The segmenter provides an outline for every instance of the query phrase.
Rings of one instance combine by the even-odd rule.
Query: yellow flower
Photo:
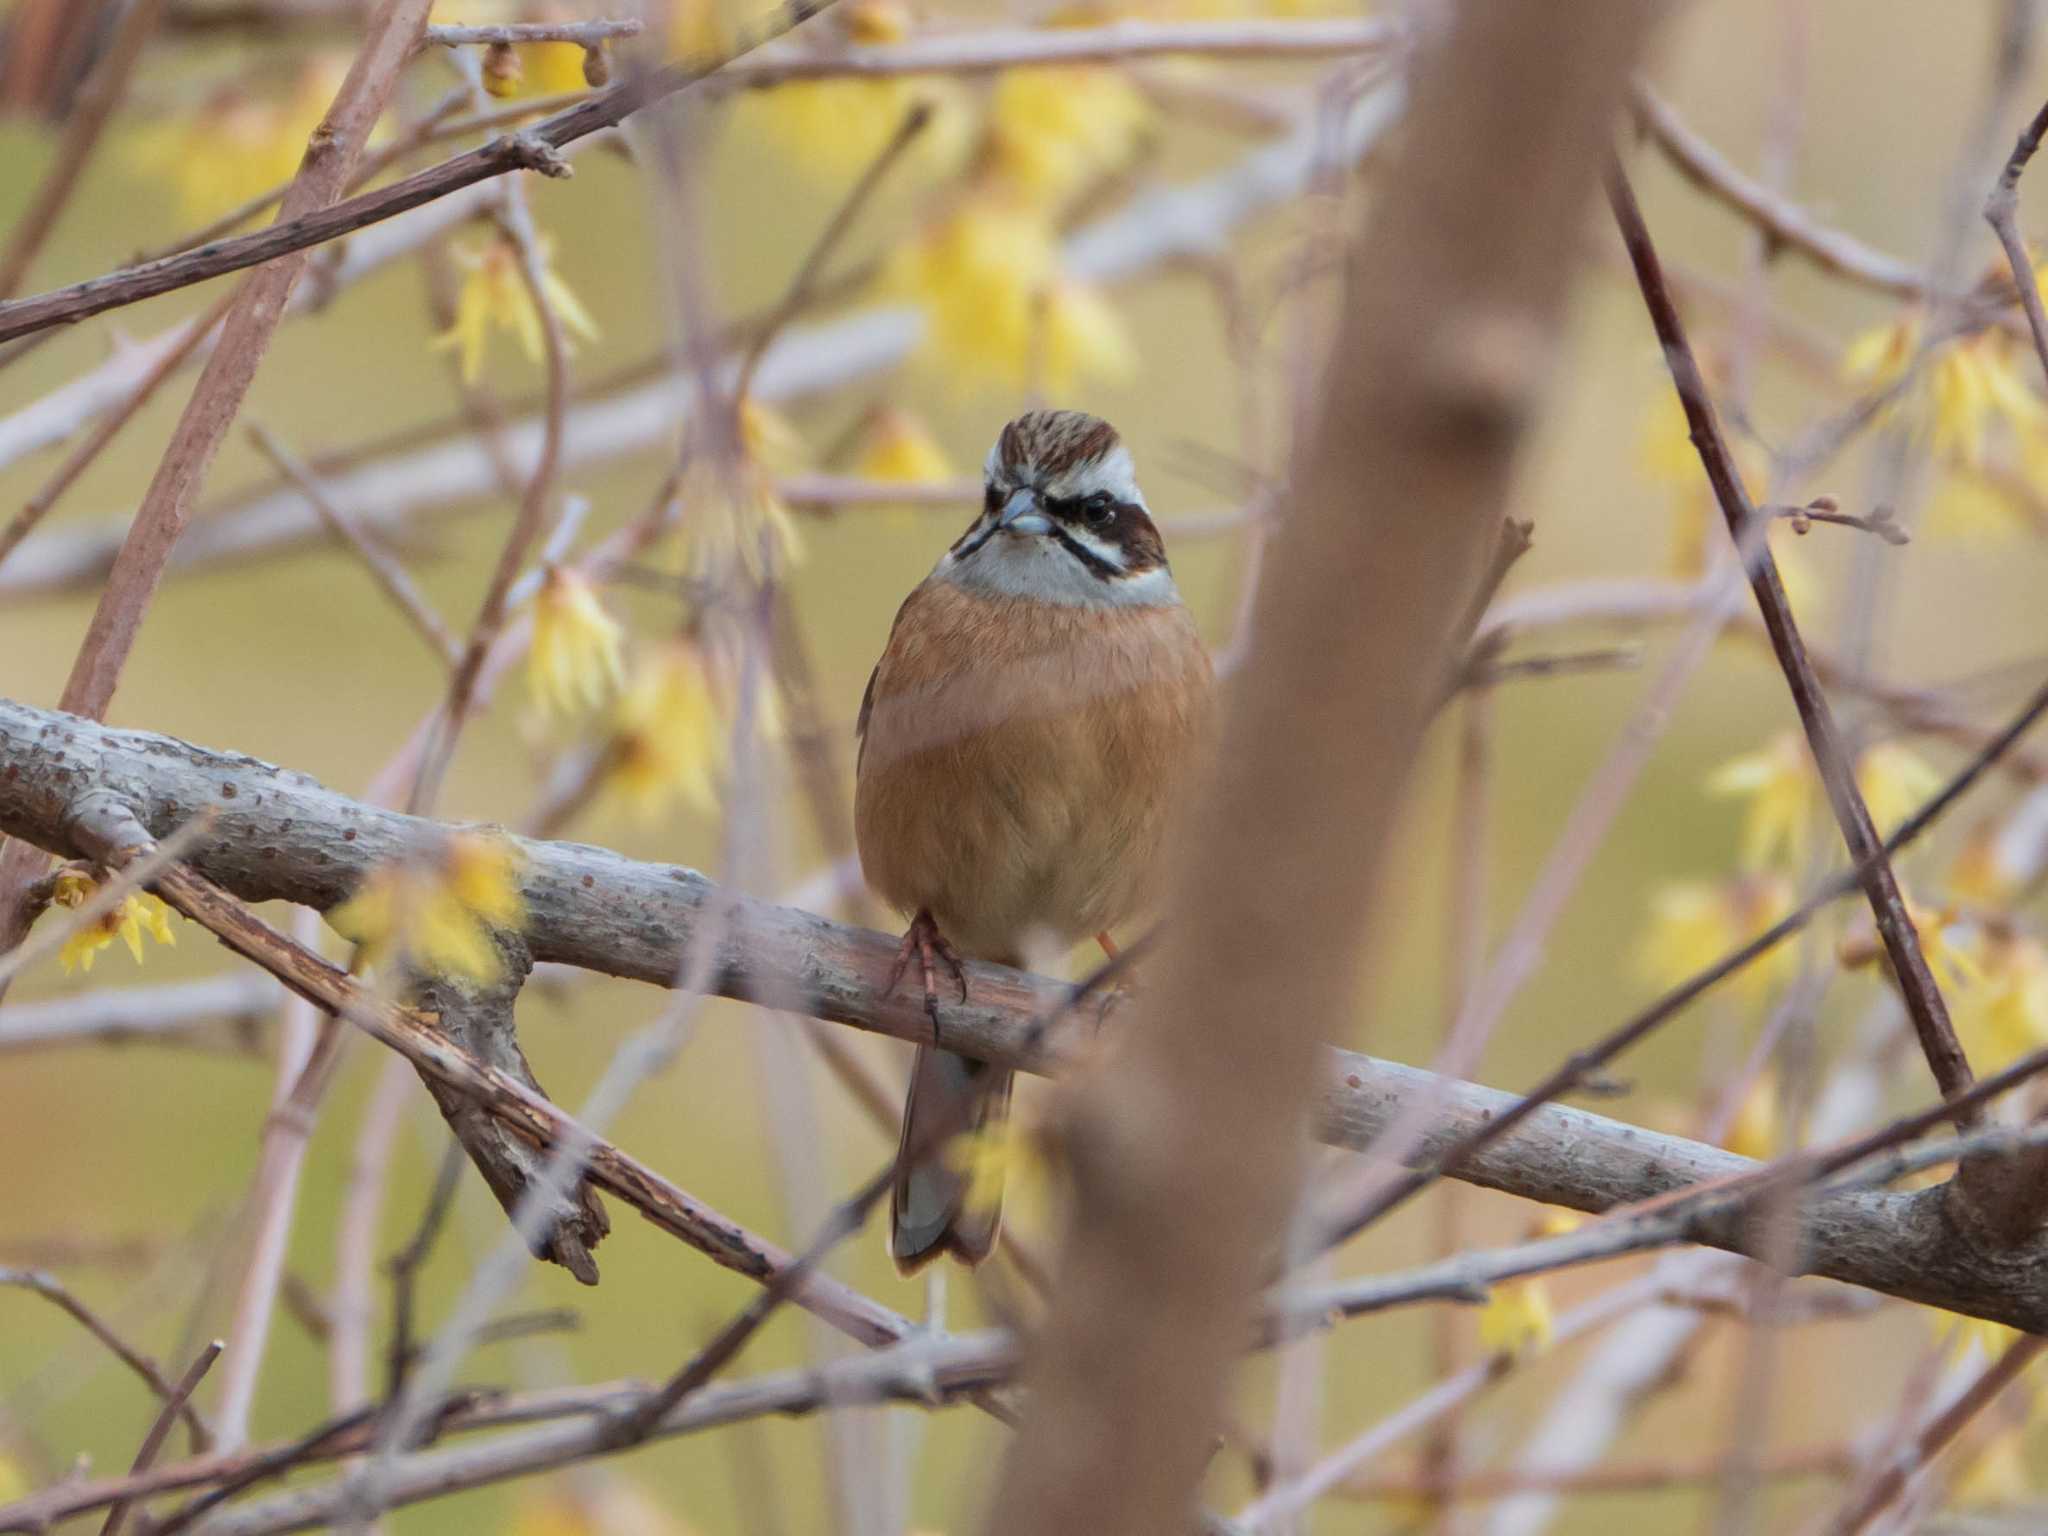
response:
[[[1553,1336],[1553,1311],[1545,1284],[1539,1276],[1507,1281],[1493,1287],[1479,1318],[1480,1345],[1492,1356],[1509,1359],[1526,1359],[1546,1350]]]
[[[130,149],[130,161],[144,176],[167,178],[178,192],[181,216],[193,224],[205,223],[276,188],[294,177],[310,137],[330,105],[348,64],[345,58],[323,54],[305,63],[283,95],[272,98],[250,97],[233,88],[222,91],[187,117],[153,122],[137,132]]]
[[[930,113],[923,129],[902,152],[896,168],[921,186],[944,181],[962,169],[971,147],[971,121],[966,101],[953,81],[893,76],[793,82],[741,97],[739,127],[773,146],[785,158],[827,186],[848,184],[876,160],[914,109],[922,104]]]
[[[681,493],[684,510],[682,525],[686,565],[693,579],[720,585],[736,567],[757,583],[773,579],[803,558],[803,543],[788,508],[776,492],[773,478],[758,464],[742,463],[725,472],[702,460],[686,475]]]
[[[1784,865],[1796,868],[1803,863],[1820,789],[1806,745],[1799,733],[1785,731],[1755,751],[1734,758],[1717,767],[1705,782],[1708,793],[1717,797],[1741,798],[1747,801],[1739,842],[1739,858],[1744,869],[1765,869],[1782,856]]]
[[[651,816],[678,799],[708,812],[717,810],[718,781],[726,762],[725,738],[710,670],[701,648],[682,638],[659,648],[643,661],[615,708],[615,760],[608,780],[638,816]]]
[[[1690,436],[1687,418],[1675,392],[1658,386],[1642,419],[1637,452],[1639,470],[1648,481],[1666,487],[1671,493],[1672,533],[1667,570],[1676,578],[1694,582],[1707,572],[1709,552],[1727,547],[1725,521]],[[1745,487],[1754,500],[1768,484],[1770,466],[1767,453],[1753,438],[1733,433],[1727,438],[1731,455]],[[1813,588],[1805,573],[1786,569],[1788,553],[1784,540],[1774,528],[1768,536],[1795,607],[1803,607]],[[1795,568],[1801,564],[1795,555],[1790,562]]]
[[[1940,1333],[1945,1337],[1951,1357],[1963,1362],[1973,1351],[1985,1362],[1994,1361],[2022,1336],[2016,1328],[1979,1318],[1935,1310],[1930,1313]]]
[[[1945,778],[1914,751],[1898,743],[1881,743],[1868,748],[1857,761],[1856,780],[1880,835],[1887,836],[1944,786]]]
[[[1720,882],[1681,882],[1664,886],[1651,895],[1651,922],[1639,946],[1638,966],[1645,979],[1663,988],[1676,986],[1773,925],[1792,909],[1790,883],[1780,874],[1757,874]],[[1796,962],[1790,944],[1780,944],[1736,974],[1730,984],[1745,1001],[1755,1003],[1789,978]]]
[[[2002,1428],[1985,1440],[1959,1469],[1949,1485],[1947,1503],[1950,1507],[1965,1508],[2013,1506],[2028,1503],[2033,1495],[2033,1483],[2023,1444],[2027,1426],[2015,1424]]]
[[[1916,419],[1925,425],[1936,457],[1974,467],[1982,465],[1988,435],[1999,425],[2023,435],[2041,430],[2048,421],[2048,408],[2026,382],[2014,349],[2000,331],[1988,331],[1942,343],[1923,367],[1922,378],[1908,388],[1906,400]],[[1915,311],[1895,322],[1861,333],[1845,350],[1842,367],[1846,379],[1876,390],[1898,383],[1922,344],[1922,317]]]
[[[1028,198],[1056,204],[1092,182],[1118,171],[1130,161],[1151,122],[1151,108],[1142,94],[1121,72],[1101,66],[1010,69],[999,78],[988,108],[989,153],[995,172]]]
[[[886,407],[874,414],[854,468],[861,477],[877,481],[906,484],[926,484],[946,481],[954,475],[954,469],[926,424],[914,414],[894,407]]]
[[[1957,989],[1979,985],[1986,980],[1984,969],[1973,952],[1974,932],[1958,926],[1955,909],[1925,907],[1905,894],[1905,907],[1928,965],[1946,988]],[[1856,968],[1883,961],[1889,974],[1889,962],[1875,929],[1867,916],[1838,942],[1838,959],[1845,968]]]
[[[350,899],[327,913],[327,922],[336,932],[364,947],[366,963],[378,967],[398,957],[430,973],[459,976],[487,985],[499,977],[503,965],[489,932],[494,928],[516,928],[523,923],[525,910],[519,879],[522,859],[517,849],[502,837],[476,832],[453,833],[431,858],[391,860],[373,869]]]
[[[900,0],[853,0],[837,9],[837,14],[845,29],[845,36],[854,44],[868,46],[903,42],[910,34],[912,17],[908,6]]]
[[[680,58],[707,63],[722,61],[732,53],[732,37],[730,29],[721,15],[717,0],[670,0],[669,10],[668,45],[671,52]]]
[[[1979,936],[1960,985],[1952,986],[1947,998],[1958,1034],[1979,1072],[1999,1069],[2024,1054],[2048,1045],[2048,957],[2034,940],[1986,931]]]
[[[1950,868],[1945,881],[1946,891],[1962,903],[1990,912],[2008,908],[2038,876],[2037,858],[2030,846],[2032,840],[2023,826],[1994,818],[1979,824],[1972,832]]]
[[[957,1136],[949,1142],[943,1155],[947,1166],[969,1180],[963,1203],[971,1211],[985,1211],[1002,1201],[1007,1186],[1019,1191],[1045,1178],[1045,1160],[1033,1137],[1019,1128],[1013,1120],[1004,1119]]]
[[[1741,1101],[1722,1142],[1725,1150],[1759,1161],[1770,1159],[1778,1150],[1781,1133],[1779,1121],[1778,1086],[1775,1074],[1767,1070],[1758,1074]]]
[[[1581,1213],[1558,1207],[1552,1207],[1530,1225],[1527,1236],[1532,1240],[1567,1235],[1577,1230],[1584,1225],[1585,1219]]]
[[[170,923],[171,909],[155,896],[144,891],[133,891],[114,907],[70,934],[59,948],[59,960],[64,973],[90,972],[99,952],[119,939],[125,944],[137,964],[143,963],[143,939],[146,934],[160,944],[175,946],[176,934]],[[51,906],[74,909],[84,906],[98,887],[88,875],[68,867],[57,874],[51,896]]]
[[[975,197],[898,251],[890,266],[890,283],[925,309],[928,343],[941,364],[966,377],[1018,387],[1030,382],[1034,363],[1042,365],[1041,386],[1050,394],[1068,394],[1077,375],[1116,375],[1129,372],[1134,352],[1115,311],[1095,291],[1061,276],[1052,228],[1044,215],[985,193]]]
[[[749,459],[778,474],[789,474],[802,467],[806,459],[806,451],[800,432],[785,416],[749,395],[740,400],[737,409],[740,445]]]
[[[2012,493],[1978,472],[1959,467],[1941,475],[1929,498],[1924,528],[1931,537],[1964,543],[2003,544],[2034,533],[2036,524]]]
[[[532,639],[526,665],[528,688],[543,714],[566,720],[591,710],[624,685],[621,655],[622,628],[605,610],[589,580],[573,570],[550,567],[535,602]]]
[[[474,382],[480,375],[492,330],[511,330],[528,360],[539,362],[545,354],[542,320],[522,272],[518,249],[502,236],[480,249],[459,247],[454,254],[465,271],[452,326],[433,341],[434,350],[457,350],[464,382]],[[565,345],[572,334],[594,341],[600,333],[588,312],[552,267],[548,243],[542,242],[539,288],[563,327]]]

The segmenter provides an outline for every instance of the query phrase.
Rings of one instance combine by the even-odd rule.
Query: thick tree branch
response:
[[[187,856],[190,869],[244,901],[287,900],[323,910],[346,898],[376,863],[409,854],[446,828],[349,799],[304,776],[258,761],[0,700],[0,830],[64,856],[92,855],[73,828],[74,804],[90,789],[114,794],[152,836],[166,836],[204,804],[216,807],[215,831]],[[2022,1326],[2048,1329],[2048,1242],[2007,1250],[1972,1242],[1944,1219],[1939,1189],[1900,1194],[1830,1195],[1811,1204],[1803,1269],[1898,1296]],[[676,955],[720,894],[706,877],[685,868],[642,863],[591,845],[521,840],[528,919],[523,938],[535,958],[664,986],[673,985]],[[935,1038],[920,997],[879,991],[895,953],[894,939],[768,902],[732,900],[709,986],[714,991],[916,1042]],[[1553,1104],[1532,1112],[1514,1132],[1464,1157],[1454,1176],[1533,1200],[1596,1212],[1754,1170],[1758,1165],[1715,1148]],[[1428,1095],[1442,1106],[1412,1157],[1427,1166],[1507,1114],[1518,1097],[1349,1051],[1324,1052],[1315,1132],[1329,1144],[1364,1151],[1409,1103]],[[997,965],[969,964],[970,1004],[941,999],[937,1043],[971,1056],[1039,1073],[1057,1070],[1066,1052],[1040,1013],[1051,983]],[[456,1086],[477,1089],[473,1060],[399,1009],[384,1042],[431,1067],[438,1061]],[[674,1188],[628,1159],[594,1180],[675,1232]],[[545,1141],[556,1110],[493,1074],[487,1097]],[[1749,1236],[1739,1221],[1694,1234],[1702,1242],[1743,1252]],[[741,1271],[759,1276],[772,1267],[741,1253]]]

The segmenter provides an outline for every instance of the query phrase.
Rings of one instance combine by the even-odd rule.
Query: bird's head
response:
[[[939,574],[961,585],[1007,595],[1072,606],[1155,606],[1179,602],[1160,536],[1134,478],[1131,456],[1109,423],[1080,411],[1027,412],[1004,427],[986,460],[984,506],[978,517],[940,562]]]

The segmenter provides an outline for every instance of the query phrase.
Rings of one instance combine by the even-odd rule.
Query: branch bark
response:
[[[169,558],[189,518],[193,499],[250,387],[306,263],[304,255],[280,261],[247,281],[225,318],[221,339],[196,384],[111,571],[61,697],[60,707],[74,713],[103,718]],[[426,23],[432,0],[385,0],[366,25],[366,40],[308,146],[299,173],[283,201],[281,223],[309,216],[340,197]],[[0,851],[0,952],[15,947],[26,930],[22,893],[34,867],[32,852],[17,848]]]
[[[203,805],[216,807],[215,830],[186,854],[187,867],[246,902],[285,900],[323,910],[346,898],[375,864],[410,853],[448,828],[348,799],[305,776],[258,761],[0,700],[0,830],[63,856],[95,856],[77,840],[72,807],[87,790],[105,790],[130,808],[150,836],[166,837]],[[686,868],[643,863],[588,845],[514,839],[524,859],[525,941],[535,959],[671,987],[677,958],[708,909],[723,908],[723,928],[709,990],[915,1042],[932,1041],[932,1025],[914,988],[883,995],[895,939],[766,902],[725,898],[707,878]],[[1976,1242],[1945,1218],[1940,1190],[1818,1195],[1806,1211],[1801,1270],[2021,1327],[2048,1330],[2048,1240],[2008,1249]],[[1595,1213],[1756,1170],[1757,1164],[1709,1146],[1551,1104],[1458,1163],[1451,1176],[1529,1199]],[[1426,1167],[1513,1109],[1518,1096],[1343,1050],[1322,1054],[1315,1133],[1330,1145],[1363,1151],[1410,1104],[1423,1097],[1441,1106],[1411,1156]],[[1002,967],[969,963],[970,1004],[940,1000],[937,1043],[962,1054],[1033,1073],[1057,1072],[1068,1054],[1039,1011],[1056,984]],[[628,1159],[598,1183],[674,1232],[658,1182]],[[1750,1238],[1741,1221],[1696,1230],[1694,1240],[1740,1253]],[[526,1095],[506,1089],[507,1112],[547,1136]],[[1245,1016],[1267,1018],[1278,998],[1263,993]],[[429,1060],[428,1047],[413,1045],[408,1059]],[[437,1052],[448,1044],[419,1024]],[[743,1273],[768,1271],[743,1258]]]
[[[1076,1215],[1034,1370],[1032,1404],[993,1502],[992,1533],[1160,1533],[1186,1524],[1215,1429],[1238,1328],[1288,1221],[1303,1171],[1299,1133],[1314,1077],[1317,1031],[1348,1010],[1381,859],[1448,664],[1468,638],[1467,607],[1499,538],[1516,453],[1535,410],[1560,329],[1581,219],[1649,12],[1641,6],[1587,7],[1564,32],[1541,0],[1462,6],[1441,51],[1417,60],[1408,134],[1373,202],[1373,220],[1352,262],[1320,420],[1305,441],[1254,609],[1251,649],[1234,683],[1201,835],[1181,838],[1156,992],[1142,1004],[1119,1072],[1089,1085],[1071,1140]]]

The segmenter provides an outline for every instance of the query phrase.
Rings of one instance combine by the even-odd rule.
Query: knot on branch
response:
[[[1530,316],[1515,309],[1472,313],[1445,324],[1431,336],[1424,349],[1416,384],[1416,409],[1438,428],[1459,435],[1501,435],[1518,430],[1532,409],[1553,351],[1547,333]]]
[[[458,976],[408,972],[406,989],[409,1000],[422,1011],[438,1015],[443,1034],[477,1059],[539,1093],[543,1092],[518,1044],[514,1004],[534,962],[522,937],[514,931],[494,928],[489,934],[502,962],[498,979],[487,984]],[[550,1150],[521,1138],[474,1096],[457,1091],[421,1073],[453,1133],[508,1215],[516,1216],[519,1203],[543,1177]],[[599,1276],[591,1251],[610,1231],[609,1217],[597,1194],[580,1175],[574,1187],[554,1198],[540,1220],[525,1236],[535,1257],[562,1265],[584,1284],[596,1285]]]
[[[502,141],[511,163],[515,168],[532,171],[553,179],[569,179],[573,174],[573,167],[555,146],[531,132],[512,135]]]
[[[2038,1284],[2039,1262],[2048,1237],[2048,1149],[2034,1146],[2003,1150],[1989,1149],[1966,1156],[1944,1188],[1943,1214],[1956,1233],[1986,1265],[2023,1258],[2033,1284]]]

